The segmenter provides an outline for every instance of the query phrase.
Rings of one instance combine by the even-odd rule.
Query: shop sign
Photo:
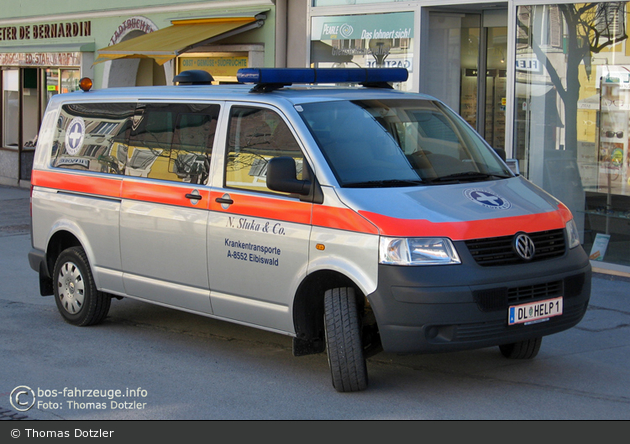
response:
[[[68,22],[48,23],[33,25],[27,25],[0,27],[0,41],[23,41],[47,39],[55,39],[81,37],[86,37],[91,36],[91,21],[82,21],[78,22]]]
[[[537,58],[525,57],[517,57],[516,62],[516,69],[519,71],[541,73],[541,66],[539,61]]]
[[[217,57],[180,57],[178,58],[179,64],[179,72],[187,70],[198,69],[206,71],[216,77],[219,76],[236,76],[238,69],[248,67],[248,56]]]
[[[626,90],[630,89],[630,70],[629,72],[630,65],[596,65],[596,88],[600,88],[602,83],[605,85],[617,86],[621,89]]]
[[[371,68],[381,67],[392,68],[406,68],[410,72],[412,72],[413,64],[410,58],[393,58],[388,58],[384,60],[380,66],[377,64],[376,60],[366,60],[366,67]]]
[[[135,16],[127,19],[120,24],[110,39],[109,46],[119,43],[129,33],[133,31],[140,31],[145,34],[153,32],[158,29],[156,25],[152,21],[145,17],[141,16]]]
[[[57,66],[61,67],[66,66],[79,66],[81,61],[81,53],[77,52],[72,52],[68,53],[0,53],[0,66]]]
[[[312,17],[312,33],[311,40],[327,40],[360,39],[368,40],[375,39],[388,39],[413,38],[414,12],[397,13],[341,16]]]

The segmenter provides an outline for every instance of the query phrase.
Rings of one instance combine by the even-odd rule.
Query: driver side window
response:
[[[225,168],[225,187],[273,193],[278,193],[269,189],[266,184],[267,163],[272,158],[280,156],[291,156],[296,163],[297,179],[302,179],[304,160],[302,152],[290,129],[279,114],[272,110],[265,108],[234,106],[230,112]]]

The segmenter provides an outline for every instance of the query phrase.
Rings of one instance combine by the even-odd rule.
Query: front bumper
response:
[[[548,335],[568,329],[578,324],[587,310],[591,287],[591,266],[583,248],[579,247],[568,251],[563,257],[539,262],[505,266],[483,267],[476,264],[473,259],[464,257],[461,265],[407,267],[379,265],[378,289],[368,297],[378,323],[383,349],[388,352],[411,353],[427,353],[480,348],[515,342]],[[508,326],[508,306],[554,298],[563,296],[563,314],[535,324]]]

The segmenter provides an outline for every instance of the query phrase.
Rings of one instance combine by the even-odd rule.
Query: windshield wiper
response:
[[[442,182],[455,181],[480,181],[498,178],[501,179],[509,178],[510,176],[495,174],[490,174],[479,172],[469,171],[467,172],[461,172],[439,177],[426,179],[430,183]]]
[[[396,187],[415,186],[423,184],[423,180],[409,180],[392,179],[388,180],[377,180],[361,182],[356,182],[344,184],[343,187],[362,188],[371,188],[392,187]]]

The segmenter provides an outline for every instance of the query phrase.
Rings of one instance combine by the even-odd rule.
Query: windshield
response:
[[[487,146],[480,136],[445,106],[436,101],[412,99],[393,99],[387,100],[345,101],[302,104],[300,114],[317,142],[341,186],[355,187],[410,186],[421,184],[440,184],[467,181],[493,180],[513,176],[510,171]]]

